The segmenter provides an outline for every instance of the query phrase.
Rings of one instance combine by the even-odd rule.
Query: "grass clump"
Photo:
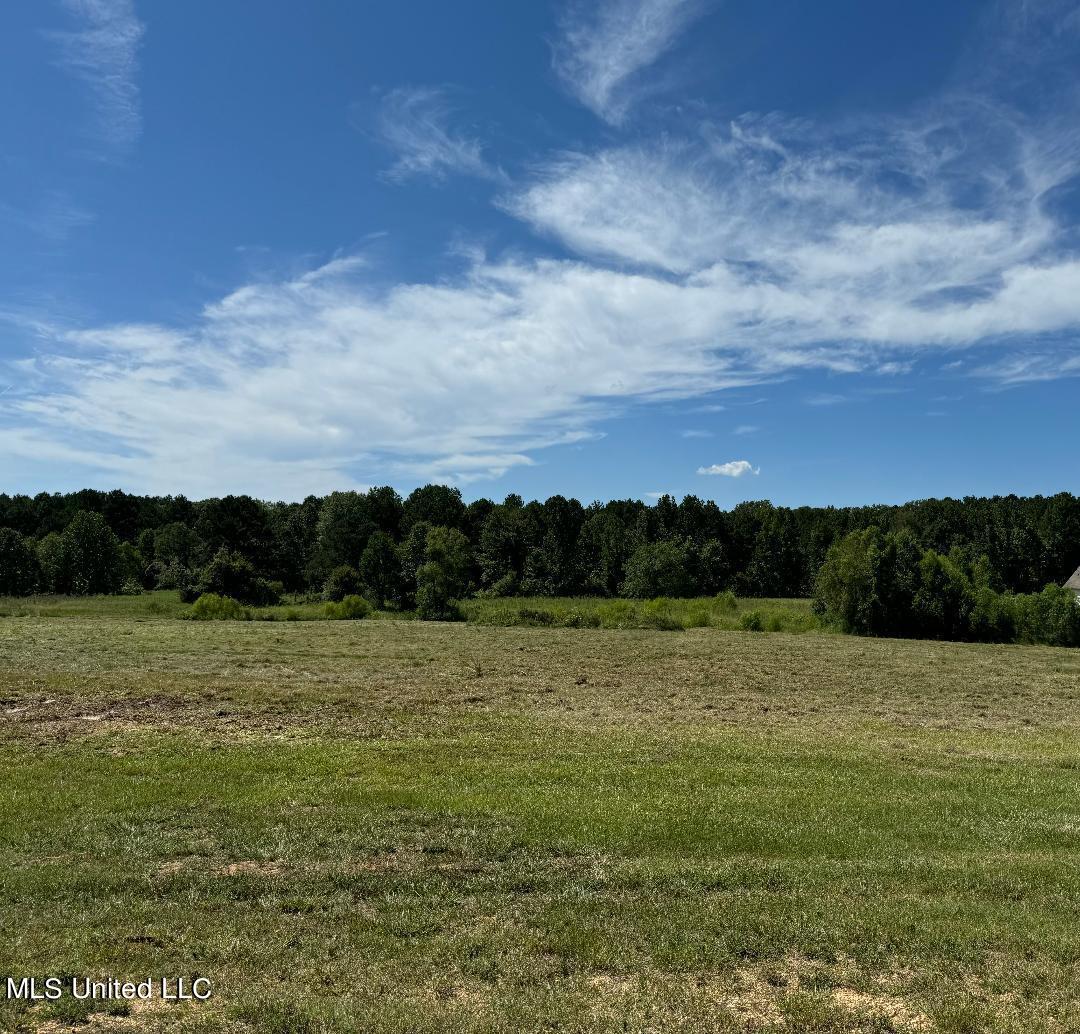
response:
[[[204,593],[193,603],[190,610],[186,616],[189,620],[204,621],[218,620],[225,621],[246,621],[252,618],[251,612],[235,599],[213,593]]]
[[[476,625],[562,628],[644,629],[663,631],[698,629],[773,631],[797,633],[826,631],[826,626],[812,610],[809,601],[772,599],[739,600],[729,591],[713,597],[697,598],[658,597],[650,600],[555,597],[508,597],[463,600],[460,606],[468,622]]]
[[[324,614],[327,620],[361,620],[367,617],[372,613],[373,609],[370,603],[359,595],[352,594],[346,596],[339,602],[327,602],[324,608]]]

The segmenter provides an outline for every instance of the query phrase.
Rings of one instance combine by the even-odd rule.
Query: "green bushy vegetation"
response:
[[[1003,591],[988,560],[956,547],[947,555],[921,549],[911,533],[883,533],[875,527],[851,533],[830,549],[816,582],[815,609],[846,632],[862,635],[997,642],[1021,642],[1073,647],[1080,646],[1080,606],[1073,591],[1050,584],[1039,593],[1019,594]]]
[[[221,620],[242,621],[251,620],[252,615],[250,610],[246,608],[236,599],[214,593],[204,593],[193,603],[186,617],[192,620],[204,621],[211,620]]]
[[[358,595],[353,594],[346,596],[342,600],[335,602],[326,602],[324,609],[324,616],[330,620],[360,620],[370,616],[373,609],[369,602]],[[292,620],[300,619],[297,617]]]
[[[242,495],[192,502],[181,497],[145,497],[88,491],[30,497],[0,495],[0,592],[22,596],[38,594],[88,595],[173,589],[189,603],[206,593],[229,597],[261,611],[301,596],[294,620],[307,616],[306,603],[360,595],[379,608],[432,620],[455,620],[463,614],[458,601],[476,599],[594,598],[613,604],[606,618],[587,608],[550,619],[662,627],[727,626],[715,604],[647,609],[641,600],[735,598],[807,598],[815,592],[831,624],[865,634],[1074,644],[1077,638],[1065,597],[1043,586],[1062,583],[1080,563],[1080,498],[1063,493],[1053,497],[925,500],[896,507],[787,509],[764,502],[741,503],[728,512],[699,497],[661,498],[652,507],[634,499],[584,505],[562,496],[527,503],[512,493],[501,504],[482,498],[466,504],[455,488],[427,484],[403,499],[390,487],[307,498],[301,503],[265,503]],[[763,630],[785,622],[762,612]],[[624,616],[615,602],[632,601],[633,617]]]
[[[798,633],[822,631],[822,623],[812,610],[808,600],[738,600],[728,592],[714,597],[679,599],[661,597],[651,600],[605,600],[587,597],[567,598],[486,598],[461,601],[461,609],[467,621],[480,625],[540,627],[679,630],[704,627],[731,630],[745,629],[748,616],[764,630]]]
[[[323,599],[329,602],[340,602],[346,597],[360,594],[361,582],[359,573],[351,566],[346,564],[338,566],[331,571],[323,586]]]

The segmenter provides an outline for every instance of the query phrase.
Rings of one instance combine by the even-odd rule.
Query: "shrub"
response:
[[[193,604],[187,616],[190,620],[251,620],[251,614],[238,600],[213,593],[203,593]]]
[[[615,628],[632,627],[634,617],[636,610],[633,604],[625,600],[613,600],[600,606],[597,613],[604,628]]]
[[[258,576],[251,562],[241,555],[221,548],[203,570],[197,587],[200,595],[209,593],[232,598],[242,603],[258,606],[269,605],[277,602],[278,594],[274,586]]]
[[[359,596],[361,589],[361,582],[359,573],[351,565],[339,565],[332,570],[324,582],[323,591],[323,600],[330,602],[341,602],[346,596]]]
[[[641,619],[641,627],[665,631],[682,631],[684,627],[683,622],[672,612],[672,601],[665,597],[659,597],[644,604]]]
[[[715,605],[722,611],[731,612],[735,612],[738,607],[736,596],[731,590],[726,590],[715,595]]]
[[[118,591],[118,595],[133,596],[143,595],[144,589],[141,583],[132,579],[125,581]]]
[[[599,628],[601,625],[601,618],[599,614],[594,612],[585,612],[575,611],[566,616],[562,623],[565,627],[572,628]]]
[[[371,614],[373,608],[367,600],[357,594],[350,594],[338,602],[327,602],[324,609],[325,617],[330,620],[362,620]]]
[[[745,631],[761,632],[765,631],[765,625],[764,620],[760,612],[756,611],[752,611],[745,614],[741,617],[740,624],[741,629]]]
[[[1038,594],[1014,596],[1010,599],[1019,638],[1026,642],[1057,646],[1080,646],[1080,606],[1073,591],[1057,585],[1048,585]]]
[[[556,615],[550,610],[535,608],[523,607],[518,610],[519,623],[524,625],[535,626],[553,626],[556,622]]]
[[[708,627],[710,624],[710,615],[708,611],[705,607],[697,606],[689,610],[683,620],[683,624],[685,628],[691,628]]]

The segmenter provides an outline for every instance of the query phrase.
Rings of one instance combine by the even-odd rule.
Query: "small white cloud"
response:
[[[606,121],[617,125],[625,119],[637,96],[645,90],[637,74],[655,63],[675,42],[682,33],[707,7],[705,0],[602,0],[599,4],[574,6],[564,21],[562,36],[555,46],[554,67],[569,89],[584,105]]]
[[[735,428],[733,433],[740,436],[747,435],[751,435],[756,433],[761,429],[755,425],[740,425]]]
[[[504,174],[484,158],[482,142],[450,128],[454,110],[444,90],[427,87],[394,89],[384,96],[378,118],[378,134],[386,146],[398,154],[397,162],[384,174],[389,179],[402,180],[417,176],[443,179],[449,173],[469,175],[492,180],[501,180]]]
[[[658,491],[643,492],[644,497],[655,501],[669,494],[669,493]]]
[[[905,374],[909,373],[912,369],[914,365],[914,360],[904,361],[898,361],[894,360],[885,362],[878,365],[874,372],[881,375],[890,376]]]
[[[756,476],[760,473],[760,468],[754,468],[747,460],[737,460],[719,464],[699,467],[697,471],[699,475],[732,477],[738,478],[750,473]]]
[[[821,393],[806,398],[805,401],[807,405],[822,407],[842,404],[848,401],[847,396],[837,394]]]
[[[688,439],[695,439],[708,438],[713,437],[712,432],[706,430],[692,429],[688,429],[681,432],[681,437]]]

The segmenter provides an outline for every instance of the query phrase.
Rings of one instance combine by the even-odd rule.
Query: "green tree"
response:
[[[339,602],[348,596],[360,595],[361,589],[361,580],[358,571],[350,565],[339,565],[330,572],[324,584],[322,595],[324,600],[331,602]]]
[[[686,543],[669,540],[642,545],[632,555],[627,565],[625,579],[621,588],[621,596],[633,598],[653,598],[658,596],[685,597],[691,594],[693,585],[690,550]]]
[[[470,547],[467,537],[456,529],[435,526],[427,533],[425,561],[417,571],[416,603],[418,617],[428,620],[449,620],[456,616],[454,602],[467,591],[470,560]]]
[[[198,535],[187,525],[179,522],[172,522],[155,530],[152,534],[152,560],[166,565],[175,562],[185,567],[191,567],[196,561],[201,545]]]
[[[878,576],[881,560],[882,537],[878,528],[872,527],[848,535],[830,548],[816,580],[814,597],[816,609],[838,622],[845,632],[862,635],[881,634]]]
[[[210,593],[237,600],[242,603],[253,605],[267,605],[277,602],[279,594],[271,584],[259,576],[254,566],[245,556],[222,548],[214,556],[202,571],[197,588],[198,594]]]
[[[50,532],[37,543],[36,551],[40,574],[39,587],[40,591],[55,594],[61,594],[68,591],[68,570],[64,537],[59,532]]]
[[[8,528],[0,528],[0,596],[24,596],[32,594],[36,589],[39,575],[38,560],[35,552],[29,543],[15,530]]]
[[[404,528],[411,529],[416,523],[425,522],[433,526],[460,528],[464,519],[465,507],[459,489],[437,484],[429,484],[416,489],[408,496],[403,505],[402,523]]]
[[[383,531],[376,531],[371,535],[360,558],[359,571],[360,579],[367,596],[378,608],[383,608],[388,601],[400,602],[402,593],[402,578],[400,558],[392,538]]]
[[[956,557],[942,555],[933,550],[926,550],[920,564],[920,583],[913,602],[915,624],[919,635],[926,638],[961,640],[971,638],[972,617],[975,607],[975,597],[970,580]]]
[[[367,497],[356,492],[333,492],[323,501],[316,526],[316,537],[312,563],[312,578],[320,584],[334,568],[345,564],[353,566],[357,563],[369,537],[376,528]]]
[[[116,592],[121,586],[124,575],[119,541],[100,513],[78,512],[63,533],[66,591],[74,595],[108,594]]]

